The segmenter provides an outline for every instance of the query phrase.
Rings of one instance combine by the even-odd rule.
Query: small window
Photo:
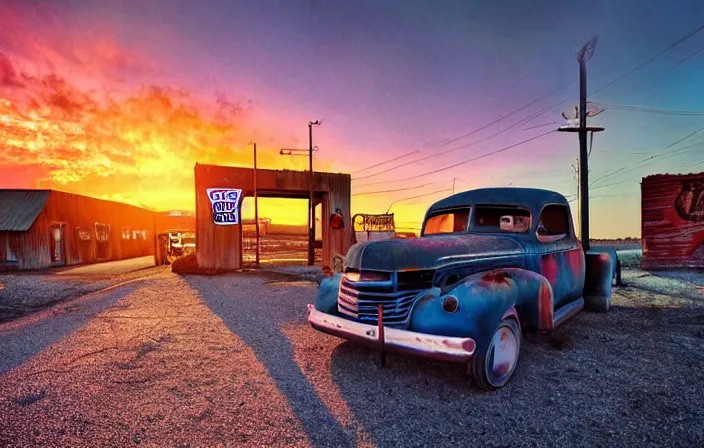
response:
[[[476,232],[493,233],[526,233],[530,228],[531,216],[530,211],[521,208],[508,206],[477,206],[475,210],[472,231]]]
[[[569,216],[567,207],[563,205],[548,205],[543,210],[541,214],[537,230],[537,234],[541,240],[552,241],[566,237],[570,232]]]
[[[469,218],[469,209],[459,209],[447,211],[439,212],[431,216],[426,220],[423,233],[425,235],[451,233],[466,232]]]

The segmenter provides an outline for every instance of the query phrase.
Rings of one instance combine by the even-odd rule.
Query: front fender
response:
[[[324,278],[321,282],[317,291],[314,305],[316,310],[333,315],[338,315],[337,306],[338,293],[342,276],[341,272],[332,276]]]
[[[477,341],[478,347],[482,348],[488,345],[489,341],[500,321],[515,308],[518,314],[519,322],[535,328],[548,329],[553,327],[553,291],[547,279],[536,273],[518,268],[505,268],[469,275],[445,294],[426,295],[416,304],[411,317],[411,330],[419,332],[459,337],[471,337]],[[459,306],[457,311],[451,314],[443,310],[442,305],[444,299],[451,295],[458,299]]]
[[[469,337],[475,340],[480,350],[486,348],[498,324],[507,311],[515,305],[518,297],[515,283],[501,269],[469,275],[446,293],[435,295],[426,295],[416,304],[411,317],[411,329],[418,332],[459,337]],[[457,297],[459,308],[453,313],[449,313],[442,309],[442,303],[449,296]]]

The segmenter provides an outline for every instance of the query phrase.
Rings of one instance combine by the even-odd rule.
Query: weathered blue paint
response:
[[[615,259],[608,251],[597,251],[599,252],[588,251],[586,254],[586,260],[588,268],[584,294],[586,306],[589,310],[604,312],[609,310],[611,305],[611,292],[614,272],[615,270]]]
[[[337,315],[337,307],[339,287],[342,276],[340,272],[331,277],[324,278],[321,282],[316,294],[315,305],[315,309],[330,314]]]
[[[419,334],[473,339],[479,354],[486,349],[499,323],[508,315],[515,314],[521,326],[541,330],[550,330],[581,310],[585,302],[610,302],[611,282],[614,260],[609,252],[589,253],[586,259],[580,241],[576,238],[567,200],[558,193],[537,189],[497,188],[475,190],[457,194],[431,205],[424,220],[435,213],[454,208],[469,208],[470,224],[466,233],[425,235],[417,239],[400,239],[366,242],[354,245],[348,252],[345,263],[345,273],[322,281],[315,303],[316,310],[372,327],[377,324],[378,306],[382,305],[385,326]],[[475,205],[497,205],[516,206],[530,211],[532,216],[530,229],[527,233],[478,232],[472,227]],[[557,241],[547,242],[536,234],[540,215],[544,207],[555,204],[564,205],[568,210],[569,233]],[[442,308],[443,300],[453,295],[459,302],[458,310],[450,314]]]

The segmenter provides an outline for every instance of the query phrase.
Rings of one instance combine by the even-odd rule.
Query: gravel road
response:
[[[38,311],[48,306],[103,289],[122,282],[167,270],[166,266],[155,267],[153,256],[148,256],[116,261],[71,267],[49,269],[38,271],[29,271],[0,274],[0,323],[15,319],[26,314]]]
[[[696,446],[704,445],[704,352],[704,283],[701,275],[654,276],[635,271],[625,271],[626,286],[614,296],[614,309],[608,314],[582,313],[550,336],[525,338],[519,366],[512,381],[501,391],[480,393],[460,366],[389,355],[386,368],[379,367],[373,351],[314,331],[305,323],[305,306],[314,296],[315,284],[252,274],[179,277],[170,273],[144,280],[108,300],[105,309],[70,334],[3,375],[0,380],[0,416],[0,446],[103,446],[107,445],[184,446],[583,446],[587,447]],[[12,335],[18,342],[31,328],[15,329]],[[13,348],[0,344],[0,348],[14,359]],[[55,325],[69,325],[58,319]]]

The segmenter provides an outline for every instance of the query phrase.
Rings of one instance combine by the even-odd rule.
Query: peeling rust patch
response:
[[[482,276],[481,281],[486,283],[499,284],[504,284],[509,285],[508,279],[510,279],[510,275],[506,272],[502,270],[497,271],[492,271]]]
[[[554,317],[553,302],[553,295],[549,284],[543,281],[540,288],[538,300],[539,318],[539,329],[544,330],[553,328]]]

